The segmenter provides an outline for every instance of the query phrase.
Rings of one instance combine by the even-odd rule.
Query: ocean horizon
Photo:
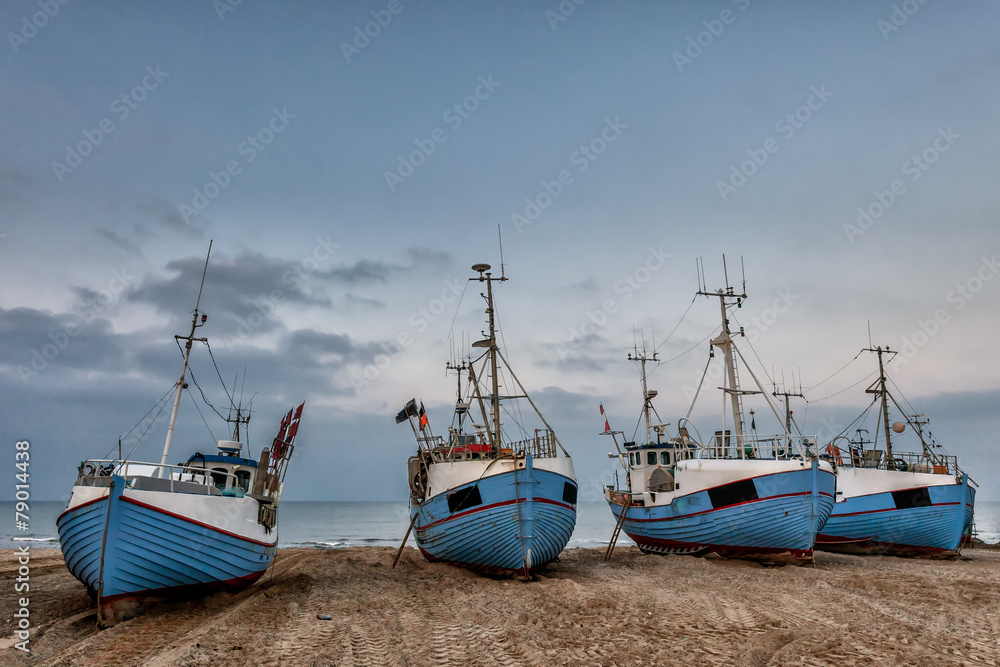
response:
[[[278,548],[304,548],[331,549],[359,546],[398,547],[410,522],[408,503],[404,501],[283,501],[280,506]],[[28,544],[35,548],[59,548],[56,520],[66,507],[63,501],[39,501],[30,504],[29,531],[15,530],[13,519],[0,530],[0,548],[14,548]],[[607,503],[579,503],[576,527],[567,548],[589,548],[607,546],[614,527],[614,521]],[[978,537],[989,544],[1000,544],[1000,501],[981,501],[976,504],[975,520]],[[15,501],[0,501],[0,505],[12,518],[15,512]],[[626,546],[634,543],[623,534],[617,543]],[[406,544],[417,547],[412,534]]]

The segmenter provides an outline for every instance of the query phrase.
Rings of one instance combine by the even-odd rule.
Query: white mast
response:
[[[724,389],[724,394],[729,394],[734,422],[734,429],[738,445],[742,446],[743,436],[743,424],[741,398],[742,391],[739,386],[737,375],[735,358],[733,354],[733,344],[726,309],[734,300],[737,307],[741,307],[742,303],[747,297],[745,290],[745,277],[743,281],[743,291],[738,295],[728,283],[728,274],[725,268],[725,257],[723,256],[724,271],[726,272],[726,290],[719,289],[715,292],[708,291],[704,287],[696,293],[700,295],[719,298],[722,322],[722,331],[718,337],[710,341],[711,346],[720,347],[724,354],[727,376],[728,387]]]
[[[656,351],[651,356],[647,356],[645,349],[641,355],[635,347],[635,355],[630,353],[627,357],[629,361],[639,361],[641,365],[642,386],[644,399],[644,404],[643,411],[645,422],[646,443],[652,442],[650,435],[650,414],[651,401],[657,394],[657,392],[648,390],[647,382],[646,365],[646,361],[659,361]]]
[[[492,391],[491,399],[493,438],[493,446],[498,451],[501,445],[500,420],[500,403],[496,337],[495,328],[495,315],[492,293],[492,281],[506,281],[505,275],[498,278],[491,278],[490,265],[483,263],[479,263],[472,266],[473,270],[479,272],[479,277],[469,279],[475,281],[486,282],[487,293],[483,295],[487,302],[487,308],[489,331],[489,338],[473,344],[473,347],[489,347],[491,369]]]
[[[206,338],[194,338],[195,330],[204,323],[208,316],[202,316],[202,323],[198,323],[200,301],[212,245],[211,239],[197,299],[190,332],[187,336],[174,335],[176,340],[186,340],[185,351],[180,378],[177,382],[174,402],[160,464],[160,478],[167,478],[167,461],[182,393],[182,390],[186,387],[185,378],[192,347],[192,341],[196,340],[208,343]]]

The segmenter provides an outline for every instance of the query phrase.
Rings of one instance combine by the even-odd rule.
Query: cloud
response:
[[[186,222],[179,212],[177,207],[164,199],[153,197],[140,202],[135,205],[135,210],[137,214],[167,230],[194,238],[200,238],[204,236],[203,231]]]
[[[325,355],[333,355],[347,361],[367,361],[382,350],[375,343],[359,344],[352,341],[348,335],[325,333],[310,329],[292,331],[287,338],[286,344],[290,353],[302,355],[307,358],[315,358]]]
[[[51,375],[49,368],[59,366],[80,370],[115,362],[117,357],[115,345],[110,340],[112,329],[109,320],[98,317],[94,311],[86,308],[74,313],[53,314],[47,311],[21,307],[7,310],[0,308],[0,332],[5,342],[0,348],[0,367],[19,384],[26,380],[32,381],[44,374]]]
[[[128,238],[112,230],[101,227],[96,230],[98,236],[130,252],[137,254],[142,254],[138,245]]]

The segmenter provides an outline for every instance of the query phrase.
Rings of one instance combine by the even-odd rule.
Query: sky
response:
[[[79,461],[111,454],[121,436],[135,459],[159,461],[170,407],[152,419],[179,376],[181,356],[172,336],[187,333],[210,240],[212,248],[200,309],[209,316],[190,360],[199,387],[222,415],[228,403],[218,376],[253,404],[248,447],[257,456],[290,406],[307,403],[284,495],[289,500],[404,500],[413,433],[392,419],[409,398],[422,399],[439,434],[449,421],[455,386],[444,367],[485,329],[484,304],[470,265],[489,262],[508,279],[494,286],[503,347],[515,371],[574,459],[583,501],[599,501],[614,472],[599,405],[614,428],[632,436],[642,404],[639,370],[627,353],[658,353],[648,375],[658,414],[673,424],[687,413],[707,362],[708,373],[691,418],[703,434],[721,427],[720,357],[709,361],[709,339],[721,324],[717,300],[698,296],[700,258],[707,290],[731,285],[749,296],[729,317],[745,334],[737,343],[762,387],[805,394],[790,401],[801,430],[825,442],[842,432],[853,437],[877,363],[869,344],[898,350],[887,369],[904,409],[928,416],[934,436],[980,486],[979,499],[1000,500],[998,353],[989,333],[1000,328],[996,169],[1000,7],[996,3],[888,2],[773,3],[756,0],[622,4],[579,0],[489,3],[383,1],[347,3],[204,0],[173,3],[10,1],[0,9],[0,472],[13,476],[16,441],[30,441],[32,498],[67,499]],[[192,386],[182,402],[170,459],[212,450],[228,429]],[[762,396],[748,396],[759,432],[780,429]],[[913,449],[915,438],[905,435],[896,448]]]

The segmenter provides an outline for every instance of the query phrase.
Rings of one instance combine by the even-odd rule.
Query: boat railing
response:
[[[698,458],[730,459],[748,459],[785,460],[801,456],[805,453],[815,452],[817,436],[803,436],[782,434],[774,435],[733,435],[728,432],[716,432],[707,445],[703,445],[698,453]]]
[[[530,454],[535,458],[553,458],[557,456],[557,445],[554,432],[547,429],[536,429],[532,437],[523,440],[503,444],[499,451],[492,449],[487,444],[474,442],[464,443],[456,442],[448,443],[438,436],[426,439],[427,450],[434,461],[443,461],[478,459],[489,459],[516,456]]]
[[[110,459],[88,459],[80,465],[76,486],[110,486],[111,476],[116,475],[124,478],[129,488],[139,490],[162,491],[211,495],[221,495],[220,486],[224,488],[236,488],[239,484],[239,480],[234,474],[205,468],[180,465],[163,465],[155,463]]]
[[[530,453],[535,458],[552,458],[556,457],[556,444],[554,432],[548,429],[536,429],[532,438],[512,443],[508,446],[514,453]]]
[[[886,451],[873,449],[867,450],[852,447],[845,451],[842,447],[830,446],[824,453],[823,457],[842,465],[850,465],[856,468],[864,468],[910,472],[941,474],[963,474],[957,463],[957,456],[907,452],[893,452],[891,458],[886,457]]]

